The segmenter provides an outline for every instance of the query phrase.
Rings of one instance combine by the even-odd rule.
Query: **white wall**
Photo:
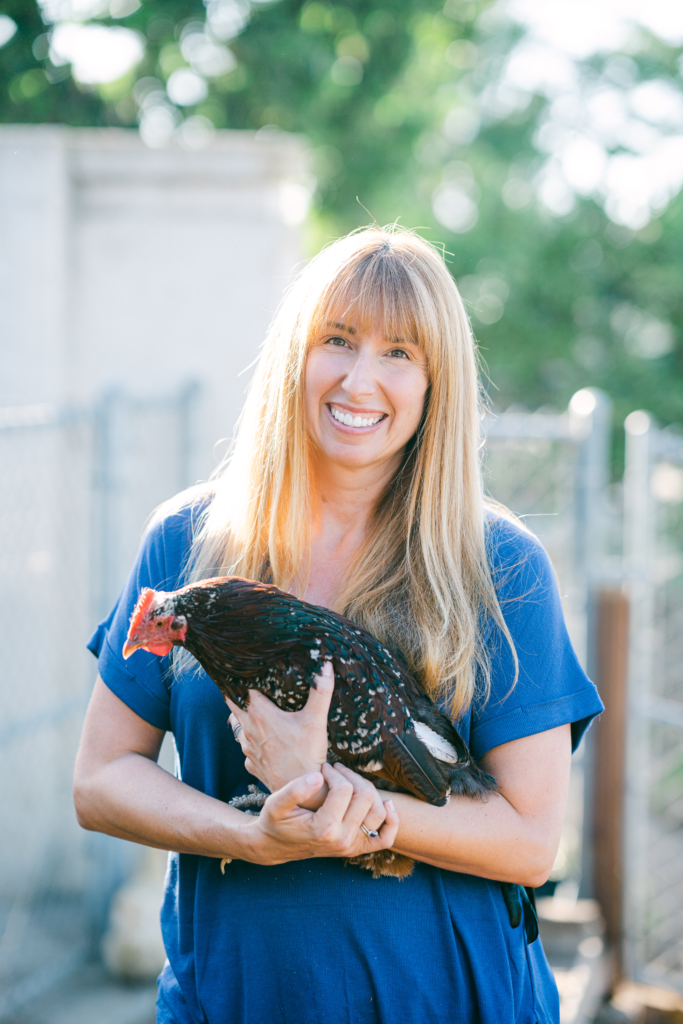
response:
[[[0,126],[0,543],[0,619],[3,634],[0,662],[0,776],[3,780],[3,839],[0,845],[0,900],[30,901],[42,891],[103,890],[96,872],[113,853],[78,830],[71,803],[69,780],[85,704],[96,666],[83,646],[99,610],[117,592],[135,551],[144,519],[153,506],[177,489],[178,423],[170,410],[149,408],[146,399],[167,397],[194,379],[201,387],[194,441],[193,479],[206,477],[214,464],[213,443],[230,434],[241,406],[251,363],[301,252],[296,218],[297,182],[305,171],[305,150],[298,137],[221,131],[208,148],[190,153],[178,148],[147,150],[135,132],[40,126]],[[140,405],[120,402],[111,423],[117,424],[109,512],[114,524],[101,542],[102,452],[91,422],[8,430],[7,407],[41,404],[90,408],[112,387],[145,401]],[[155,455],[158,435],[165,439],[167,451]],[[102,572],[102,547],[111,565]],[[107,575],[104,597],[98,584]]]
[[[112,385],[141,396],[167,394],[192,377],[203,385],[199,473],[209,471],[213,442],[231,433],[249,375],[238,376],[252,361],[301,251],[291,188],[305,171],[305,153],[300,139],[280,133],[218,132],[210,147],[192,153],[178,148],[146,149],[136,132],[111,129],[73,129],[49,126],[0,126],[0,407],[35,402],[88,403]]]

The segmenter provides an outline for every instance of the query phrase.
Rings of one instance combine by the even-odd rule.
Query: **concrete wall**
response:
[[[127,853],[113,841],[84,835],[76,825],[70,794],[71,767],[96,663],[82,648],[91,628],[118,590],[136,549],[144,519],[154,506],[189,480],[206,477],[214,464],[213,445],[232,431],[259,344],[301,253],[297,215],[306,153],[297,137],[221,131],[203,151],[147,150],[135,132],[39,126],[0,126],[0,482],[0,617],[3,638],[0,659],[0,776],[3,780],[3,837],[0,847],[0,905],[31,905],[45,893],[92,893],[100,900],[125,870]],[[192,380],[199,382],[190,470],[180,466],[183,422],[178,405],[163,402]],[[47,407],[92,409],[105,392],[118,388],[129,397],[110,401],[106,447],[92,417],[64,424]],[[15,408],[39,405],[25,422]]]
[[[146,149],[136,132],[110,129],[77,130],[54,126],[0,126],[0,407],[39,402],[88,404],[105,389],[118,385],[136,396],[166,395],[191,377],[203,386],[199,447],[202,453],[198,472],[208,472],[212,443],[231,432],[242,402],[248,374],[238,376],[253,360],[291,272],[301,255],[297,220],[298,183],[305,171],[305,155],[300,139],[280,133],[218,132],[211,146],[193,153],[178,148]]]

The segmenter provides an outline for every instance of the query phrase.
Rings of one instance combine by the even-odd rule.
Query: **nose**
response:
[[[352,401],[359,401],[367,398],[375,393],[377,389],[377,384],[375,374],[375,362],[372,353],[361,347],[354,355],[351,365],[342,383],[342,388]]]

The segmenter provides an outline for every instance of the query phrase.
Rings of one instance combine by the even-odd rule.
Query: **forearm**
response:
[[[501,794],[491,794],[485,802],[464,797],[452,797],[447,807],[434,807],[407,795],[395,794],[394,800],[400,819],[399,831],[393,848],[398,852],[440,868],[498,880],[536,886],[546,880],[554,859],[559,837],[555,830],[522,815]]]
[[[127,753],[101,766],[96,772],[75,780],[74,795],[79,823],[85,828],[157,848],[218,858],[231,857],[248,860],[252,858],[249,829],[254,819],[218,800],[198,791],[176,779],[148,758],[136,753]]]

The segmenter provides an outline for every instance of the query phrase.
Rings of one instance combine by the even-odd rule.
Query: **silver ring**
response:
[[[243,731],[243,727],[242,725],[238,723],[238,724],[233,730],[233,734],[236,741],[238,741],[239,734]]]
[[[360,828],[363,833],[370,839],[378,838],[379,834],[379,830],[370,830],[361,822]]]

